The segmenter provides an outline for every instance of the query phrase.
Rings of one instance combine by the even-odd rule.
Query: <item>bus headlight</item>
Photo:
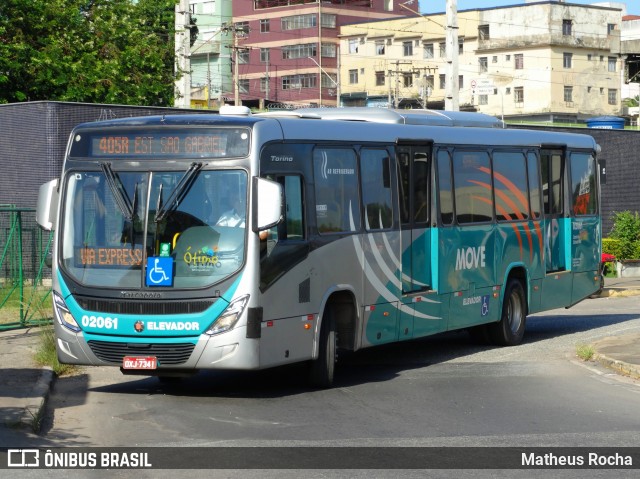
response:
[[[81,329],[76,321],[73,317],[65,303],[63,298],[55,292],[53,293],[54,305],[54,312],[57,320],[61,325],[70,330],[76,333],[81,331]]]
[[[213,335],[223,333],[233,328],[241,316],[249,300],[249,294],[238,298],[231,302],[224,311],[208,329],[204,334]]]

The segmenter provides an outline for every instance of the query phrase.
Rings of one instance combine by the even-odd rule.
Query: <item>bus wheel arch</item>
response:
[[[495,344],[505,346],[513,346],[521,343],[524,334],[528,309],[527,295],[525,287],[526,281],[526,271],[522,268],[516,268],[510,272],[505,284],[504,295],[503,293],[500,321],[493,323],[487,325],[490,338]]]
[[[315,358],[310,363],[309,378],[312,385],[317,387],[326,388],[332,386],[335,367],[338,357],[338,350],[354,350],[356,334],[356,314],[355,297],[350,291],[334,291],[329,297],[324,305],[320,319],[320,326],[317,339],[317,348]]]

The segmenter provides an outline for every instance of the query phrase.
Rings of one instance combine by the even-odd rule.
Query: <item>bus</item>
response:
[[[162,381],[208,369],[255,370],[299,362],[308,364],[308,377],[315,387],[331,387],[339,351],[351,351],[456,330],[467,330],[478,340],[511,347],[522,341],[528,314],[574,305],[598,290],[601,233],[597,145],[589,135],[505,128],[496,118],[476,113],[346,108],[314,109],[255,114],[240,106],[216,113],[115,119],[78,125],[70,136],[60,178],[40,186],[36,219],[43,228],[55,231],[52,265],[53,304],[57,354],[62,363],[119,367],[124,374],[158,376]]]

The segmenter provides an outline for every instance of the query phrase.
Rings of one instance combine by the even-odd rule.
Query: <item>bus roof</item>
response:
[[[291,117],[311,119],[358,121],[381,123],[392,123],[439,126],[481,127],[496,128],[503,128],[505,123],[492,116],[476,112],[441,111],[422,109],[400,110],[394,110],[382,108],[362,107],[346,107],[344,108],[310,108],[276,111],[255,115],[266,117]]]

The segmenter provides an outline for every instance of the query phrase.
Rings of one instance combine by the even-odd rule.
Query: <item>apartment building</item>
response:
[[[190,50],[190,81],[191,89],[190,106],[196,108],[216,108],[225,100],[224,96],[233,91],[233,82],[231,58],[232,53],[233,39],[228,27],[232,22],[232,0],[189,0],[189,8],[190,14],[198,29],[198,38]]]
[[[621,91],[625,68],[620,32],[624,10],[619,4],[582,5],[553,1],[543,1],[496,8],[466,10],[457,12],[458,40],[458,97],[461,110],[475,110],[492,115],[531,120],[575,121],[597,115],[619,115],[621,111]],[[393,106],[405,107],[426,105],[430,108],[443,108],[447,77],[446,73],[445,36],[447,21],[445,14],[422,15],[414,14],[411,18],[346,25],[340,29],[340,103],[344,105]]]
[[[234,92],[228,91],[223,96],[240,100],[243,105],[261,108],[274,104],[287,107],[304,106],[336,106],[338,101],[339,30],[344,24],[375,21],[386,18],[400,18],[414,13],[401,7],[399,1],[389,0],[233,0],[233,23],[236,34],[234,49]]]

